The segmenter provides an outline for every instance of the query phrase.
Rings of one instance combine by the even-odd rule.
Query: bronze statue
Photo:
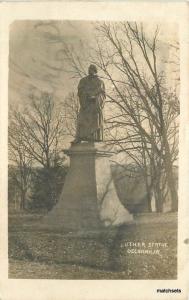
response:
[[[97,69],[95,65],[90,65],[88,71],[88,75],[80,80],[78,87],[78,94],[80,105],[80,109],[78,119],[77,129],[75,143],[78,143],[82,141],[91,141],[96,142],[103,141],[103,111],[105,96],[105,89],[104,82],[98,77],[97,73]]]

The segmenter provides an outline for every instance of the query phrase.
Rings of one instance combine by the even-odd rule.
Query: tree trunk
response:
[[[162,196],[159,186],[157,186],[154,188],[155,204],[156,208],[156,212],[162,212],[163,210],[163,205]]]
[[[147,204],[148,212],[152,212],[151,201],[151,186],[150,188],[148,180],[148,176],[149,175],[145,174],[146,176],[145,177],[145,181],[147,196]]]
[[[151,196],[148,192],[147,197],[148,211],[149,212],[151,213],[152,212],[151,201]]]
[[[171,200],[172,211],[177,211],[178,209],[178,197],[176,183],[176,179],[173,172],[173,166],[172,164],[170,151],[169,146],[167,141],[165,141],[165,154],[164,158],[165,170],[167,177],[168,187],[170,192]]]
[[[21,192],[21,197],[20,210],[23,210],[21,211],[25,210],[26,196],[26,191],[24,190],[22,191]]]

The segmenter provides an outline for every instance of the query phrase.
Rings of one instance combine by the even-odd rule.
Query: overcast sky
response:
[[[82,56],[81,49],[81,40],[86,48],[94,47],[95,40],[94,37],[95,32],[93,23],[85,21],[17,21],[11,25],[10,30],[9,70],[9,103],[16,105],[26,103],[28,96],[31,92],[46,91],[55,94],[59,99],[63,99],[69,92],[76,91],[78,79],[73,79],[71,74],[64,71],[67,69],[66,62],[62,62],[61,52],[62,44],[56,38],[58,35],[64,43],[71,44]],[[162,46],[161,51],[162,58],[168,59],[171,55],[167,44],[177,41],[177,28],[176,24],[160,24],[160,29],[159,37]],[[153,31],[155,24],[151,23],[146,25],[146,29],[149,34]],[[170,73],[170,79],[173,74]],[[86,63],[86,71],[88,66]]]

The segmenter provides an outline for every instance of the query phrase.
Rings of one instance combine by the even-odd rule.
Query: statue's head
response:
[[[96,75],[97,73],[97,67],[93,64],[91,64],[88,69],[88,74],[91,75]]]

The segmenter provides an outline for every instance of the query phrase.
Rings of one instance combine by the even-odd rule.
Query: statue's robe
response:
[[[103,141],[103,111],[105,96],[105,87],[103,81],[96,75],[88,75],[80,80],[78,87],[78,95],[80,103],[80,112],[79,112],[76,137],[78,140],[89,141]]]

